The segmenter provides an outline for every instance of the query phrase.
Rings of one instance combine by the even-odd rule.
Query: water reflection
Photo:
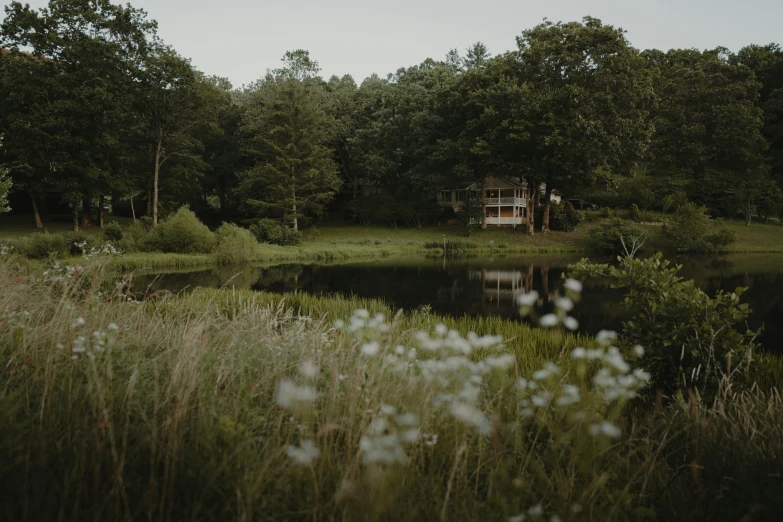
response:
[[[198,286],[227,287],[276,292],[302,291],[315,294],[340,294],[383,299],[393,307],[408,309],[429,305],[435,312],[452,315],[496,315],[512,318],[518,317],[515,299],[521,293],[536,289],[544,301],[544,312],[550,310],[552,301],[561,294],[562,274],[566,266],[579,260],[579,256],[545,256],[448,260],[444,259],[404,259],[336,265],[320,265],[288,264],[269,267],[229,267],[193,272],[138,275],[134,285],[138,291],[188,291]],[[783,339],[783,256],[748,256],[683,261],[682,277],[694,279],[698,286],[713,295],[717,290],[733,290],[740,285],[750,287],[745,299],[754,309],[750,327],[766,326],[763,341],[768,348],[778,350]],[[621,294],[604,283],[594,282],[586,286],[582,302],[574,312],[583,330],[593,333],[602,328],[618,328],[624,316]]]

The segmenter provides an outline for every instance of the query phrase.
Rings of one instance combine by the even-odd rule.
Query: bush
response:
[[[23,253],[32,259],[45,259],[51,257],[59,257],[67,255],[70,249],[64,236],[60,234],[52,234],[45,232],[43,233],[37,233],[33,234],[29,242],[25,246]],[[19,248],[20,252],[24,248]]]
[[[642,220],[641,217],[640,210],[636,203],[632,203],[629,216],[631,220],[638,223]]]
[[[196,216],[188,207],[184,206],[157,226],[149,235],[143,243],[144,249],[172,253],[210,253],[215,245],[215,235]]]
[[[614,217],[614,213],[611,208],[607,207],[602,207],[599,211],[599,216],[603,219],[609,219]]]
[[[666,230],[678,251],[686,253],[707,254],[722,251],[735,240],[733,233],[721,224],[716,228],[706,213],[706,209],[693,203],[686,203],[678,208],[670,225]]]
[[[470,236],[473,231],[480,229],[482,221],[483,207],[481,200],[477,197],[467,197],[456,213],[457,220],[465,229],[466,235]]]
[[[576,229],[583,218],[579,211],[578,213],[570,202],[566,202],[560,216],[560,229],[566,232],[570,232]]]
[[[725,377],[733,381],[741,380],[754,360],[754,334],[744,324],[750,313],[749,305],[740,303],[740,297],[745,289],[738,288],[732,292],[719,291],[713,299],[698,288],[692,280],[686,281],[676,274],[680,267],[670,268],[670,262],[662,260],[662,253],[643,260],[624,257],[618,266],[593,264],[586,260],[569,268],[570,276],[582,279],[597,276],[610,278],[614,287],[626,289],[625,305],[636,313],[631,320],[624,323],[623,342],[629,349],[636,345],[644,345],[645,353],[639,364],[652,372],[652,385],[669,393],[694,387],[703,394],[714,394]]]
[[[285,226],[273,219],[261,219],[250,225],[249,230],[258,242],[286,246],[291,246],[298,245],[302,239],[302,232]]]
[[[256,258],[258,250],[258,243],[254,235],[248,230],[231,223],[224,223],[215,231],[216,245],[212,255],[217,263],[223,265],[249,262]]]
[[[630,222],[619,218],[614,218],[601,221],[598,226],[590,230],[591,243],[591,247],[602,252],[613,254],[620,254],[625,253],[626,248],[630,249],[635,239],[638,242],[643,241],[645,233]]]
[[[583,219],[582,215],[576,211],[570,201],[563,204],[550,204],[549,229],[555,231],[562,231],[569,232],[573,231],[576,227]],[[543,224],[543,219],[544,209],[542,205],[535,209],[535,223],[539,225]]]
[[[114,242],[118,242],[122,240],[124,236],[122,228],[120,224],[116,221],[113,221],[105,225],[104,230],[104,238],[108,241]]]

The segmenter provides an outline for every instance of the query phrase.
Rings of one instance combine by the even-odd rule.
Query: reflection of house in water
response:
[[[531,285],[532,275],[532,269],[528,278],[528,273],[520,271],[496,270],[484,270],[471,273],[471,278],[480,279],[482,284],[482,296],[484,300],[492,303],[496,303],[499,307],[502,301],[508,301],[512,304],[514,304],[518,296],[526,292]]]

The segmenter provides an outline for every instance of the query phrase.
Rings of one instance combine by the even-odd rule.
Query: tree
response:
[[[759,192],[767,173],[763,155],[766,145],[762,132],[763,114],[757,103],[759,86],[752,71],[744,66],[730,63],[726,49],[719,49],[702,52],[694,50],[672,50],[667,53],[656,51],[646,52],[645,56],[656,73],[655,88],[660,102],[651,116],[656,130],[651,141],[650,174],[660,183],[676,184],[679,180],[687,182],[689,199],[714,210],[723,209],[731,216],[739,208],[745,208],[746,220],[749,216],[748,209]]]
[[[243,173],[240,190],[248,207],[254,212],[276,210],[298,231],[300,218],[319,215],[341,185],[328,143],[332,132],[332,120],[327,110],[328,102],[327,93],[320,78],[316,76],[318,69],[317,62],[311,60],[307,51],[286,52],[283,60],[286,66],[270,73],[253,87],[244,126],[249,139],[246,148],[255,160],[255,164]]]
[[[140,109],[144,115],[146,136],[153,173],[150,191],[151,210],[154,227],[158,222],[158,209],[161,169],[167,162],[175,158],[199,163],[193,169],[180,169],[179,174],[203,170],[204,166],[201,155],[203,145],[199,131],[205,123],[205,119],[214,119],[213,105],[206,102],[215,91],[192,67],[188,61],[177,54],[171,47],[160,44],[153,47],[145,58],[144,69],[141,74],[141,87],[139,95]]]
[[[765,46],[751,45],[743,48],[735,55],[729,56],[728,60],[730,64],[744,66],[753,71],[756,81],[760,83],[758,105],[763,112],[763,123],[762,132],[768,144],[768,148],[764,155],[767,163],[770,168],[772,177],[777,183],[779,187],[783,187],[783,48],[778,44],[770,44]]]
[[[557,187],[587,185],[597,167],[617,172],[628,172],[643,156],[651,129],[647,116],[653,97],[650,76],[639,53],[629,44],[622,29],[602,24],[597,18],[585,17],[582,22],[554,23],[547,21],[523,33],[517,38],[520,73],[531,89],[531,101],[535,106],[533,139],[530,152],[536,168],[543,171],[545,185],[542,231],[549,230],[550,194]]]
[[[8,204],[8,195],[12,188],[12,181],[8,174],[8,171],[0,163],[0,213],[10,212]],[[0,136],[0,149],[2,146],[2,136]]]
[[[110,193],[127,156],[123,152],[128,129],[132,129],[131,95],[136,67],[150,40],[155,38],[156,23],[146,20],[146,14],[129,6],[112,5],[109,1],[53,0],[38,12],[13,1],[7,8],[0,39],[0,44],[9,48],[13,75],[7,81],[22,80],[21,95],[11,101],[9,124],[13,138],[12,154],[15,158],[12,169],[30,192],[38,227],[40,222],[34,193],[46,186],[58,189],[73,206],[74,228],[78,230],[78,200],[83,198],[85,210],[89,208],[92,199],[97,198],[100,217],[105,195]],[[29,158],[30,151],[39,149],[38,140],[45,146],[43,159]],[[27,82],[20,70],[25,68],[36,81]]]

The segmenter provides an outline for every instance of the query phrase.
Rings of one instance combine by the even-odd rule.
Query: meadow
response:
[[[634,364],[634,354],[620,354],[608,332],[591,339],[558,328],[540,329],[500,318],[441,318],[422,308],[402,315],[379,301],[208,289],[178,296],[154,294],[139,302],[127,293],[128,278],[119,280],[101,261],[40,271],[14,256],[4,256],[0,270],[0,411],[4,427],[0,435],[0,512],[4,520],[512,520],[772,520],[782,506],[780,473],[783,468],[783,408],[772,364],[759,371],[757,384],[740,391],[727,383],[709,403],[693,394],[643,399],[637,396],[649,376]],[[578,301],[578,284],[565,288]]]

